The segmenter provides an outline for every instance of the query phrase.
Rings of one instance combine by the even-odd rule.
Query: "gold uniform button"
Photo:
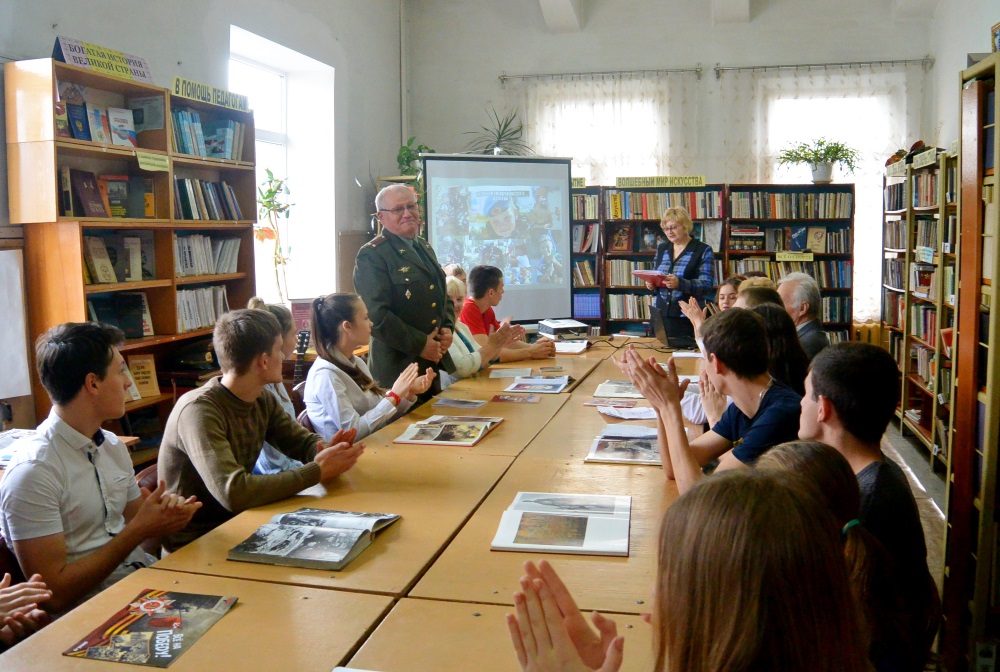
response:
[[[430,290],[434,290],[435,287],[432,283],[429,287]]]
[[[431,308],[435,308],[437,304],[436,302],[432,302],[431,306],[433,307]]]
[[[438,320],[434,319],[432,321],[431,319],[431,324],[433,325],[437,323],[437,321]]]

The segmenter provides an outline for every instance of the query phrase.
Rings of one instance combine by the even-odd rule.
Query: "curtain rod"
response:
[[[852,62],[807,64],[770,65],[727,67],[716,66],[714,70],[717,79],[721,78],[722,72],[737,72],[744,71],[761,72],[783,70],[799,70],[845,68],[881,66],[893,66],[919,64],[926,70],[932,68],[935,62],[934,58],[927,56],[922,59]]]
[[[502,86],[509,80],[518,79],[522,80],[548,78],[557,79],[577,77],[588,77],[656,74],[679,73],[695,73],[700,80],[703,69],[700,64],[694,68],[664,69],[650,69],[615,71],[607,71],[537,74],[509,74],[502,72],[498,77]]]

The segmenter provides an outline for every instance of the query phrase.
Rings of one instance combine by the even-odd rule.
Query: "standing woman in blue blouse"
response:
[[[712,250],[708,245],[691,237],[693,223],[687,210],[681,207],[672,207],[665,211],[661,220],[661,227],[668,240],[657,247],[654,268],[667,276],[657,285],[646,281],[646,288],[656,292],[654,304],[663,318],[666,332],[673,347],[695,347],[695,338],[692,323],[683,315],[679,301],[694,298],[702,308],[712,293],[714,282],[714,258]]]

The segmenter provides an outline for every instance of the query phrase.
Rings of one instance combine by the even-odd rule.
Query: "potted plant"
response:
[[[274,248],[272,257],[279,299],[279,303],[284,303],[284,298],[287,294],[287,281],[285,270],[290,258],[290,246],[286,251],[282,246],[278,224],[279,217],[287,218],[292,204],[287,202],[286,197],[289,193],[285,180],[274,177],[271,169],[265,169],[268,178],[258,187],[259,220],[254,225],[254,236],[260,242],[273,240]]]
[[[488,119],[488,126],[483,126],[477,131],[466,132],[465,134],[473,136],[466,148],[469,152],[496,155],[504,154],[518,156],[529,155],[533,153],[530,146],[523,139],[523,125],[517,117],[517,110],[510,110],[502,119],[494,108],[490,108],[487,115]]]
[[[436,153],[434,150],[425,145],[420,144],[415,147],[412,146],[416,136],[411,136],[405,144],[401,146],[397,154],[397,163],[401,175],[416,175],[420,170],[419,163],[420,153]]]
[[[802,143],[780,151],[777,158],[780,165],[788,163],[792,164],[803,163],[810,164],[813,174],[813,183],[828,183],[832,181],[832,164],[838,163],[853,174],[860,156],[858,151],[840,142],[820,138],[809,143]]]

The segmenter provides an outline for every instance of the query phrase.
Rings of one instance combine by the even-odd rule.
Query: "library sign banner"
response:
[[[143,58],[94,44],[64,37],[58,37],[53,48],[53,58],[58,61],[92,70],[122,79],[154,84],[148,62]]]
[[[668,188],[691,187],[704,187],[706,184],[705,175],[694,175],[692,176],[657,176],[635,177],[620,177],[616,178],[616,188],[655,188],[664,187]]]
[[[173,83],[173,95],[192,100],[200,101],[242,112],[249,112],[248,96],[231,92],[220,88],[199,83],[176,76]]]

